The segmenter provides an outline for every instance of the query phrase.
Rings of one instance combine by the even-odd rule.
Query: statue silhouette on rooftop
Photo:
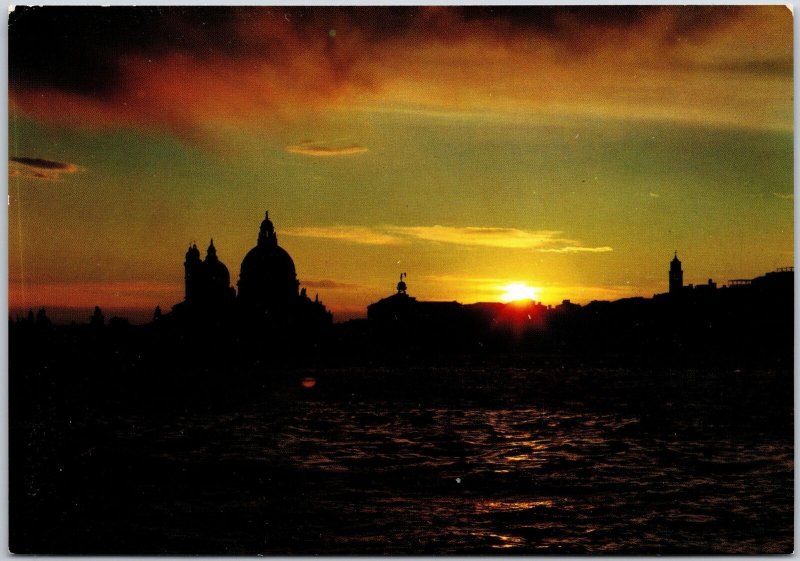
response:
[[[404,281],[404,278],[408,275],[404,272],[400,274],[400,279],[397,285],[397,290],[399,294],[406,294],[407,292],[407,285]]]

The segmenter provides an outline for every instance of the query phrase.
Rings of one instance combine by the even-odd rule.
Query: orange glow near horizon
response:
[[[96,305],[102,308],[135,309],[150,311],[159,305],[165,312],[183,299],[183,285],[173,282],[137,281],[94,281],[33,283],[9,282],[8,302],[10,310],[16,310],[63,307],[92,309]]]

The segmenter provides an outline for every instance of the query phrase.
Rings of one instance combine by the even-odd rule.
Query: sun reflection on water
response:
[[[505,460],[513,462],[523,461],[530,460],[531,456],[528,454],[523,454],[521,455],[511,456],[507,456],[506,455]]]
[[[503,535],[497,534],[489,534],[489,537],[499,539],[501,543],[497,544],[492,544],[491,547],[495,549],[507,549],[524,545],[525,541],[524,539],[516,536]]]
[[[475,508],[477,514],[491,514],[499,512],[514,512],[530,510],[538,508],[550,508],[554,506],[554,501],[549,499],[541,499],[537,500],[518,501],[496,500],[489,500],[476,503]]]

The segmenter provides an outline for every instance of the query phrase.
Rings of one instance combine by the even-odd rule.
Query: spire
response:
[[[207,255],[206,259],[210,258],[215,259],[216,259],[216,249],[213,242],[213,238],[211,238],[209,247],[208,247],[207,251]]]

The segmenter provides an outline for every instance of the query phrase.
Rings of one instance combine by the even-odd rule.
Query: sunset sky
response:
[[[136,316],[136,310],[168,309],[183,298],[183,256],[193,240],[204,254],[211,236],[235,286],[241,260],[255,243],[264,211],[269,210],[281,245],[294,257],[300,282],[341,319],[365,314],[366,305],[392,293],[401,272],[406,272],[409,293],[422,300],[497,301],[513,283],[530,287],[545,305],[666,292],[668,263],[677,249],[687,283],[750,278],[793,263],[793,110],[792,15],[786,7],[668,7],[400,8],[15,8],[9,22],[9,308],[98,306]]]

